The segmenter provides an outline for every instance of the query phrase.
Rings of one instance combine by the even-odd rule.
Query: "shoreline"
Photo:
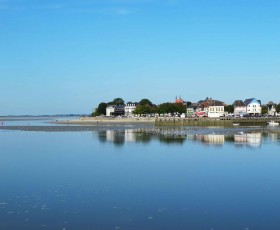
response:
[[[132,125],[141,124],[147,124],[151,125],[152,123],[154,126],[155,122],[155,118],[105,118],[85,117],[81,117],[80,119],[72,120],[60,120],[52,121],[51,123],[57,124],[61,124],[80,125],[92,125],[96,126],[101,125],[125,125],[134,124]]]
[[[154,135],[166,134],[168,136],[179,135],[226,135],[243,134],[255,132],[268,133],[272,133],[280,135],[280,129],[272,129],[261,127],[236,127],[232,128],[218,127],[165,127],[156,127],[153,125],[138,125],[140,124],[132,125],[128,125],[121,124],[113,126],[109,125],[74,125],[40,126],[33,125],[25,126],[27,125],[19,126],[0,126],[0,131],[12,131],[51,132],[92,132],[108,130],[115,131],[134,130],[134,132],[141,132],[149,134]]]

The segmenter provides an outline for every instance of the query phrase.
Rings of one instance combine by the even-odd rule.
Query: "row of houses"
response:
[[[205,100],[202,100],[197,103],[193,103],[188,109],[187,107],[187,116],[191,116],[195,115],[201,117],[205,116],[212,117],[217,117],[226,116],[224,115],[228,113],[226,111],[225,113],[225,108],[226,104],[224,102],[210,98],[206,98]],[[236,100],[233,104],[234,110],[233,114],[236,115],[242,116],[246,114],[251,115],[260,115],[262,111],[261,102],[261,101],[254,98],[250,98],[243,101],[241,100]]]
[[[224,110],[226,105],[224,102],[207,97],[205,100],[201,100],[196,103],[193,103],[186,108],[186,116],[189,117],[193,116],[204,117],[214,117],[212,118],[224,116],[229,113]],[[239,100],[234,101],[233,105],[234,109],[233,115],[237,116],[252,115],[260,115],[262,111],[262,106],[261,101],[255,98],[251,98],[243,101]],[[125,105],[111,105],[107,106],[106,111],[106,116],[133,116],[133,112],[136,108],[137,104],[135,103],[129,103]],[[275,115],[276,111],[273,106],[268,111],[269,115]],[[185,103],[180,97],[180,99],[176,98],[175,103]]]

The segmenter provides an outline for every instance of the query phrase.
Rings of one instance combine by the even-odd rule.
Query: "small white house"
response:
[[[244,102],[244,103],[246,106],[246,113],[249,114],[254,115],[261,114],[262,109],[261,105],[261,101],[254,98],[250,98],[252,99],[246,99]]]
[[[234,109],[234,115],[241,115],[241,116],[247,113],[247,107],[243,101],[241,100],[237,100],[233,103]]]
[[[273,104],[270,109],[269,107],[268,110],[268,115],[272,116],[276,116],[277,114],[276,108],[275,108]]]
[[[112,116],[114,114],[115,110],[115,106],[114,105],[110,105],[106,107],[106,116]]]
[[[132,116],[133,114],[133,112],[136,108],[136,104],[132,103],[128,103],[130,104],[126,104],[125,109],[125,116]]]

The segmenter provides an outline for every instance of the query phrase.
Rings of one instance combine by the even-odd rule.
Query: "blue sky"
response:
[[[255,97],[265,103],[271,100],[279,104],[280,62],[280,2],[275,0],[234,0],[84,0],[0,0],[0,115],[78,113],[89,113],[102,101],[108,102],[117,97],[121,97],[126,101],[138,101],[143,98],[148,98],[155,103],[173,101],[176,95],[186,100],[195,102],[208,96],[231,104],[235,99]]]

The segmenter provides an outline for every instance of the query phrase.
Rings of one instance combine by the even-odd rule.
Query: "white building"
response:
[[[246,106],[246,113],[248,114],[255,115],[257,114],[261,114],[262,109],[261,105],[261,101],[254,98],[250,98],[252,99],[246,99],[244,102],[244,103]]]
[[[234,109],[234,115],[239,115],[241,116],[247,113],[247,108],[245,104],[242,100],[237,100],[233,103]]]
[[[268,114],[269,116],[273,116],[277,115],[277,112],[274,106],[275,105],[271,105],[271,108],[268,108]]]
[[[219,117],[224,116],[224,106],[222,105],[211,105],[213,106],[209,106],[208,109],[208,117],[216,118]]]
[[[114,105],[110,105],[106,107],[106,116],[112,116],[115,110],[115,106]]]
[[[125,116],[132,116],[133,114],[133,112],[136,108],[136,104],[132,103],[128,103],[130,104],[126,104],[125,109]]]

